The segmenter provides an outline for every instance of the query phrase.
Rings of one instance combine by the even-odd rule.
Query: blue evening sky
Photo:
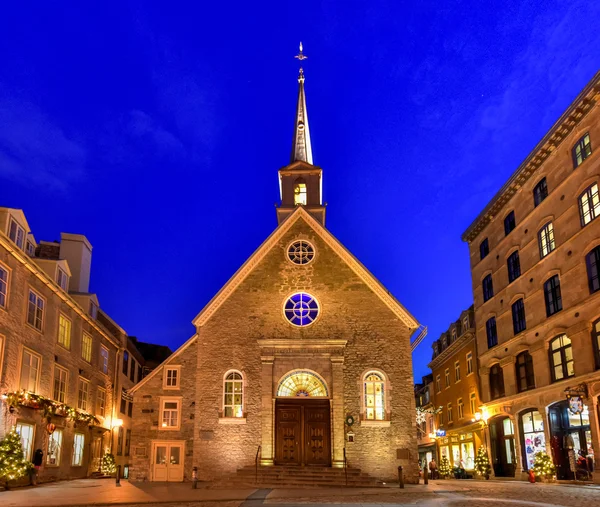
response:
[[[427,372],[431,343],[473,301],[467,245],[459,239],[463,231],[600,67],[600,1],[534,1],[312,2],[150,2],[121,0],[100,2],[4,2],[0,12],[0,205],[24,209],[37,240],[57,240],[61,231],[84,233],[94,246],[91,289],[98,294],[101,306],[132,335],[176,347],[193,334],[192,318],[276,226],[277,170],[289,161],[297,84],[297,43],[304,41],[307,98],[315,163],[323,168],[328,227],[430,331],[413,358],[416,379]]]

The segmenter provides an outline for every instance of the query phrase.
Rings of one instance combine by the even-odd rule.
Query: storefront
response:
[[[523,411],[520,415],[519,420],[520,438],[524,470],[529,470],[533,468],[536,453],[541,452],[546,452],[546,440],[544,432],[544,425],[542,413],[535,409]]]
[[[455,433],[438,439],[441,460],[445,456],[449,461],[452,468],[458,467],[470,472],[474,471],[475,463],[475,455],[478,444],[476,441],[476,433],[470,432]]]
[[[551,437],[550,448],[553,460],[557,468],[557,478],[561,480],[570,480],[575,479],[577,474],[577,479],[591,479],[590,474],[594,467],[594,457],[588,407],[582,404],[577,408],[573,407],[574,411],[570,409],[568,401],[561,401],[550,406],[548,410]]]
[[[419,446],[418,453],[419,451],[419,462],[422,470],[427,469],[428,471],[429,464],[433,459],[438,463],[436,448],[435,443],[431,443],[433,444]]]

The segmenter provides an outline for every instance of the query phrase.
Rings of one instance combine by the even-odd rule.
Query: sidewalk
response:
[[[125,480],[121,480],[121,486],[117,487],[114,480],[104,479],[81,479],[70,481],[64,481],[0,492],[0,504],[4,507],[29,507],[42,505],[48,507],[117,504],[137,504],[201,502],[206,503],[220,502],[238,505],[253,498],[247,498],[259,491],[264,492],[263,500],[267,503],[281,502],[289,503],[297,500],[343,498],[354,498],[358,496],[366,496],[373,498],[391,493],[410,496],[427,494],[423,486],[407,485],[405,490],[400,490],[398,486],[386,488],[317,488],[261,490],[253,489],[209,489],[207,483],[198,483],[198,489],[192,489],[191,483],[130,483]]]

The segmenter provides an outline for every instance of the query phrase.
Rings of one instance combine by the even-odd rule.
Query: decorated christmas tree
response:
[[[447,457],[446,456],[442,456],[439,466],[439,472],[442,477],[446,477],[450,474],[451,470],[450,463]]]
[[[0,479],[4,481],[7,486],[9,481],[18,479],[28,474],[29,470],[33,467],[32,463],[28,461],[24,458],[23,452],[21,444],[21,438],[14,427],[0,443]]]
[[[475,459],[475,470],[478,475],[488,478],[490,473],[491,468],[490,465],[486,447],[484,446],[480,446],[477,455]]]
[[[113,454],[106,454],[102,457],[101,466],[101,472],[106,475],[110,475],[116,472],[116,468],[115,459]]]
[[[533,470],[536,477],[540,477],[544,479],[551,479],[555,474],[556,468],[552,461],[551,457],[543,451],[540,451],[535,454],[534,459]]]

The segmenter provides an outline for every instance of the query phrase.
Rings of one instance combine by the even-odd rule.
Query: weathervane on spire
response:
[[[303,54],[303,47],[302,42],[300,42],[299,47],[299,54],[294,57],[295,58],[299,60],[301,62],[309,57]],[[299,75],[298,79],[303,81],[304,79],[303,69],[301,66],[299,70]]]

